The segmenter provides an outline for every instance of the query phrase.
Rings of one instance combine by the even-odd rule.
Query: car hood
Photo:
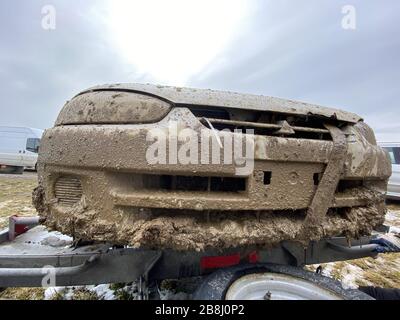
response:
[[[143,94],[156,97],[177,106],[207,106],[220,107],[261,111],[268,111],[288,114],[303,115],[312,115],[324,117],[352,123],[355,123],[363,119],[356,114],[333,108],[328,108],[313,104],[261,95],[247,94],[225,91],[166,86],[147,84],[110,84],[108,85],[102,85],[93,87],[78,94],[81,95],[88,92],[101,91],[123,91]]]

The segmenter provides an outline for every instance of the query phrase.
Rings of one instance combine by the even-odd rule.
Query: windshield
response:
[[[394,164],[400,164],[400,147],[384,147],[385,150],[388,151],[390,159],[393,165]]]
[[[29,138],[27,139],[26,150],[32,152],[37,153],[39,152],[40,140],[39,138]]]

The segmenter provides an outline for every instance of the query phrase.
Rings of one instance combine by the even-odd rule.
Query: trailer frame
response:
[[[217,269],[246,264],[275,264],[301,267],[305,265],[377,256],[378,244],[371,244],[371,240],[376,238],[388,231],[386,227],[370,236],[364,237],[349,242],[344,236],[310,242],[306,247],[296,242],[284,241],[278,247],[262,248],[258,246],[248,246],[221,250],[215,249],[198,252],[194,251],[156,250],[139,249],[127,247],[118,247],[107,243],[85,244],[74,243],[73,239],[58,232],[50,232],[40,224],[39,217],[22,217],[14,216],[10,218],[9,228],[0,232],[0,287],[38,287],[48,285],[43,282],[46,276],[54,275],[52,286],[66,286],[89,285],[104,283],[128,283],[139,279],[139,296],[145,299],[149,297],[149,285],[159,280],[184,278],[208,275]]]

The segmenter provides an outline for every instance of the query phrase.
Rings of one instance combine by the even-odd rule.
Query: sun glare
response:
[[[191,76],[198,73],[220,53],[232,40],[239,31],[247,11],[246,0],[154,0],[139,1],[125,0],[114,0],[109,3],[109,14],[108,21],[113,42],[121,53],[125,61],[132,65],[138,73],[146,75],[157,81],[170,84],[184,85]]]

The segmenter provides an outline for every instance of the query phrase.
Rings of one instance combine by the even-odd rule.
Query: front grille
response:
[[[65,176],[57,179],[55,186],[55,196],[59,204],[66,206],[72,206],[78,202],[79,202],[83,194],[81,182],[79,178],[70,176]]]
[[[330,132],[324,126],[325,122],[332,122],[332,120],[323,119],[316,116],[306,115],[302,116],[296,115],[289,115],[281,113],[262,111],[240,110],[234,110],[226,108],[200,108],[190,107],[191,112],[206,126],[212,125],[216,130],[221,130],[228,129],[232,131],[236,129],[244,131],[248,129],[254,130],[254,134],[268,136],[283,136],[291,138],[327,140],[331,140]],[[339,127],[342,123],[333,123]]]
[[[355,180],[340,180],[337,188],[336,192],[341,193],[354,189],[358,189],[364,186],[364,180],[357,179]]]

